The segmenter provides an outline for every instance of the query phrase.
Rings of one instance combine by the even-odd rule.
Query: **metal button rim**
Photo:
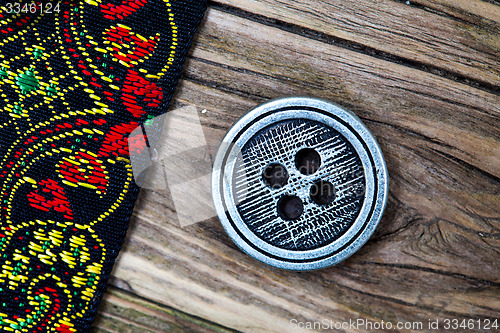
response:
[[[388,192],[388,173],[381,149],[371,133],[356,115],[329,102],[317,99],[304,97],[292,97],[271,101],[255,108],[236,122],[226,135],[215,157],[212,178],[212,191],[215,209],[225,230],[238,247],[251,256],[265,263],[278,268],[293,270],[310,270],[324,268],[341,262],[357,251],[370,237],[379,223],[386,205]],[[241,146],[259,130],[278,121],[297,118],[297,111],[301,111],[300,118],[312,119],[333,127],[353,145],[363,164],[367,181],[365,198],[362,210],[351,227],[338,239],[320,248],[306,251],[294,251],[278,248],[257,237],[238,216],[234,204],[231,204],[231,186],[227,184],[225,175],[229,174],[234,166],[225,162],[236,160],[229,157],[238,151],[235,147]],[[366,170],[372,170],[373,174],[368,174]]]

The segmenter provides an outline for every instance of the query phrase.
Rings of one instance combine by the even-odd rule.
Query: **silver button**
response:
[[[382,153],[375,139],[363,123],[354,114],[325,101],[308,98],[286,98],[273,101],[258,107],[243,117],[229,130],[215,158],[212,180],[212,189],[215,207],[220,220],[228,234],[241,249],[258,260],[276,267],[294,270],[308,270],[322,268],[339,263],[357,251],[371,236],[380,220],[386,203],[388,190],[388,174]]]

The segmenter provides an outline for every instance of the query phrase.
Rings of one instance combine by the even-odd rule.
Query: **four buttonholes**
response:
[[[305,148],[298,151],[295,156],[295,166],[300,173],[307,176],[315,173],[321,167],[321,158],[319,154],[316,150],[309,148]],[[278,201],[277,207],[278,215],[285,220],[295,220],[300,217],[304,210],[304,204],[298,196],[288,194],[281,197]],[[273,163],[266,166],[263,171],[262,178],[265,184],[272,189],[278,189],[284,187],[288,181],[289,175],[287,169],[281,164],[277,163]],[[324,180],[318,180],[310,187],[309,195],[312,201],[319,205],[325,206],[332,203],[335,198],[335,188],[333,184]]]

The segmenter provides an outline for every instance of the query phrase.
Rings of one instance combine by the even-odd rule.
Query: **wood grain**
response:
[[[470,3],[466,1],[459,2],[452,8],[456,11],[465,11],[472,8],[475,15],[481,14],[489,21],[485,24],[471,23],[464,20],[457,20],[451,16],[422,10],[422,8],[408,5],[404,1],[382,0],[363,0],[347,3],[341,0],[318,1],[314,0],[297,1],[289,0],[217,0],[218,3],[236,8],[252,14],[280,20],[271,24],[278,26],[286,26],[293,31],[306,34],[311,37],[337,44],[353,49],[360,49],[371,55],[419,67],[426,67],[438,74],[451,76],[455,73],[462,77],[472,78],[490,86],[500,84],[500,64],[497,56],[500,51],[500,7],[481,1]],[[450,1],[421,1],[422,6],[428,5],[438,9],[449,8]],[[302,27],[312,31],[301,31]],[[249,16],[242,12],[241,16]]]
[[[388,165],[390,180],[389,202],[383,219],[371,240],[351,258],[335,267],[313,272],[289,272],[268,267],[242,253],[230,240],[216,218],[183,228],[178,224],[173,203],[168,191],[142,191],[134,213],[128,237],[113,273],[112,288],[101,310],[101,316],[95,324],[95,332],[179,331],[206,332],[232,330],[247,332],[311,332],[290,324],[290,320],[306,321],[364,319],[376,321],[421,321],[427,323],[428,319],[461,318],[500,318],[500,98],[498,94],[498,57],[476,50],[477,66],[462,67],[463,75],[491,85],[475,87],[465,82],[378,56],[299,33],[259,18],[243,19],[236,9],[217,6],[211,8],[196,40],[172,107],[195,105],[198,109],[210,150],[215,151],[229,127],[254,106],[269,99],[291,95],[309,95],[327,99],[350,109],[360,116],[380,143]],[[435,49],[432,54],[417,48],[414,56],[448,70],[455,69],[457,54]],[[270,8],[279,2],[248,1],[243,9],[266,15],[280,15],[280,21],[287,22],[289,12],[315,13],[309,8],[296,9],[290,2],[281,3],[283,13],[264,12],[261,7],[265,2]],[[399,7],[400,3],[394,2],[395,6],[379,13],[385,23],[389,15],[399,17],[409,9],[422,20],[429,22],[437,17],[449,19],[418,7]],[[401,46],[405,37],[395,34],[385,47],[413,60]],[[332,22],[322,22],[325,13],[317,12],[315,16],[318,31],[330,30]],[[451,10],[468,10],[465,2],[455,1]],[[444,0],[422,5],[445,6]],[[382,43],[373,36],[366,43]],[[459,43],[463,49],[472,47],[466,43]],[[351,13],[350,8],[340,8],[341,12]],[[388,32],[394,31],[397,27],[385,27]],[[439,37],[441,31],[434,31],[432,36]],[[482,16],[481,11],[470,15]],[[484,16],[483,24],[491,18]]]
[[[234,331],[191,315],[186,314],[174,309],[171,309],[128,293],[116,288],[112,287],[108,290],[102,302],[99,313],[91,332],[94,333],[106,332],[129,333],[142,332],[146,333],[169,332],[179,333],[190,332],[217,333],[226,333]]]
[[[456,18],[473,23],[476,25],[480,25],[487,29],[496,29],[500,20],[500,12],[498,8],[498,0],[493,0],[487,1],[481,0],[414,0],[410,2],[412,5],[416,4],[430,8],[442,13],[444,13]]]

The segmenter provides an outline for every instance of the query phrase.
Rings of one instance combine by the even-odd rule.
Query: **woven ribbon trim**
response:
[[[140,145],[144,138],[130,137],[132,131],[149,119],[165,112],[175,88],[192,36],[202,17],[205,7],[204,1],[159,0],[111,0],[25,1],[4,5],[0,14],[0,331],[17,332],[86,332],[93,321],[114,262],[122,245],[138,191],[133,176],[129,158],[130,146],[139,153],[146,148]]]

